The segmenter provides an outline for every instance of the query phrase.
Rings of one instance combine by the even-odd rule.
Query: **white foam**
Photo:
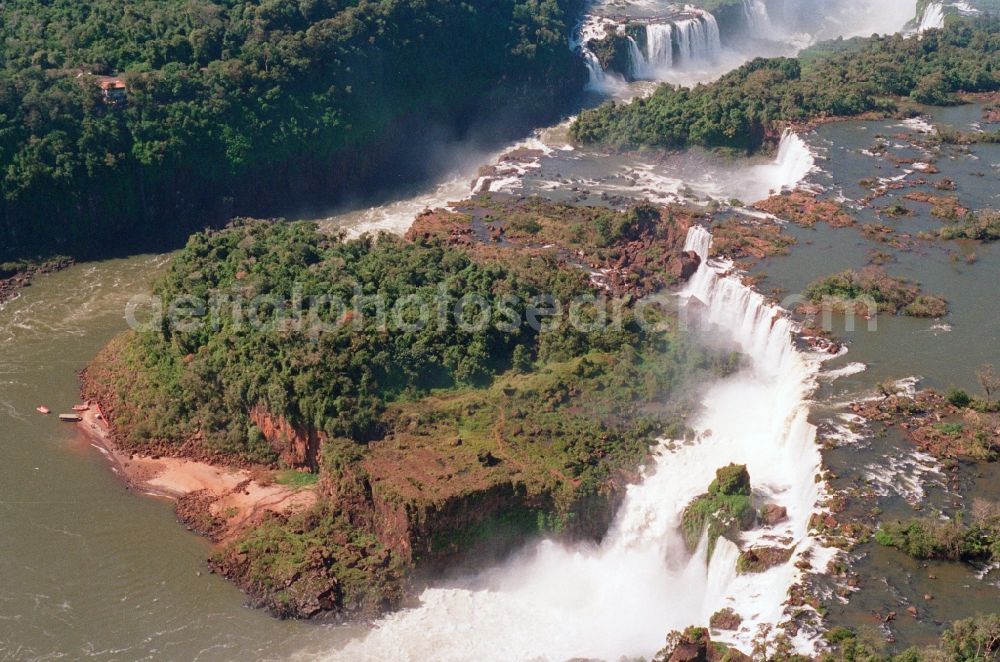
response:
[[[825,553],[808,534],[808,521],[824,489],[813,480],[821,465],[813,427],[808,421],[808,405],[820,359],[798,353],[792,344],[793,324],[784,313],[736,279],[722,275],[730,266],[704,264],[681,296],[706,302],[708,321],[729,331],[751,361],[751,367],[714,385],[704,396],[704,411],[692,422],[699,434],[696,442],[676,446],[664,440],[656,451],[654,470],[640,483],[630,487],[611,531],[600,546],[567,546],[545,541],[504,566],[455,586],[427,589],[420,597],[420,606],[383,618],[367,636],[330,655],[330,659],[375,660],[562,660],[574,657],[617,659],[622,656],[649,656],[661,647],[667,631],[693,624],[706,624],[710,615],[722,606],[731,606],[745,618],[740,631],[728,634],[729,641],[748,651],[758,624],[783,621],[787,589],[801,574],[794,563],[805,550]],[[791,561],[761,574],[735,574],[736,545],[721,540],[710,563],[706,563],[704,541],[693,555],[687,552],[678,527],[685,506],[712,481],[716,469],[731,462],[747,463],[758,499],[787,507],[789,520],[769,530],[749,532],[739,542],[745,546],[777,535],[791,539],[796,551]],[[686,247],[708,258],[711,236],[699,226],[690,232]]]
[[[942,3],[937,2],[933,2],[926,5],[918,26],[917,31],[922,32],[933,29],[940,29],[944,27],[944,8]]]

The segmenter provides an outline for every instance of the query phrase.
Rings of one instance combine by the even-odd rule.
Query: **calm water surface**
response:
[[[106,341],[125,329],[124,310],[129,295],[143,292],[166,259],[161,256],[143,256],[79,266],[40,279],[19,298],[0,310],[0,660],[91,658],[101,660],[176,659],[220,660],[282,657],[315,636],[331,634],[309,624],[271,619],[265,612],[243,608],[243,594],[225,581],[206,572],[204,561],[211,551],[207,543],[176,524],[171,503],[138,496],[124,489],[102,456],[81,438],[73,425],[60,424],[54,415],[77,403],[77,373]],[[52,408],[53,416],[42,416],[34,411],[42,403]]]
[[[943,295],[951,303],[951,314],[941,321],[879,315],[875,332],[868,330],[860,318],[855,332],[846,331],[842,320],[835,320],[835,334],[848,342],[849,353],[829,366],[834,369],[861,362],[867,369],[820,387],[815,417],[841,423],[848,401],[871,394],[877,383],[916,376],[922,385],[943,389],[957,387],[977,392],[974,370],[983,363],[1000,363],[1000,246],[920,241],[914,251],[898,251],[865,239],[857,229],[833,229],[821,223],[813,229],[787,228],[799,241],[789,256],[772,258],[759,266],[766,277],[762,289],[775,288],[784,295],[801,292],[814,279],[841,271],[865,267],[872,249],[890,252],[894,259],[884,267],[888,273],[920,282],[926,291]],[[1000,574],[958,564],[914,562],[896,551],[867,544],[855,554],[853,567],[862,576],[862,586],[846,603],[831,601],[831,622],[876,632],[879,638],[895,638],[895,648],[931,643],[951,620],[997,610],[1000,600]],[[824,126],[808,139],[822,158],[822,171],[810,179],[825,190],[823,194],[857,200],[870,192],[858,182],[871,177],[895,178],[908,167],[862,153],[882,134],[891,141],[890,154],[925,161],[933,158],[942,173],[925,176],[932,182],[948,176],[958,184],[955,192],[936,191],[930,186],[908,187],[874,202],[881,208],[897,201],[917,213],[899,219],[881,218],[871,208],[856,211],[860,223],[880,222],[912,235],[940,228],[943,223],[930,215],[930,205],[902,199],[908,191],[921,190],[940,195],[955,195],[969,209],[1000,208],[1000,145],[973,146],[969,155],[951,147],[929,152],[910,146],[901,134],[917,138],[915,129],[888,122],[850,122]],[[940,511],[950,516],[969,507],[974,497],[1000,501],[1000,469],[995,465],[961,465],[957,491],[935,461],[920,454],[894,430],[882,437],[866,433],[826,455],[826,462],[838,477],[837,486],[867,485],[881,494],[877,504],[885,519],[933,516]],[[930,111],[934,121],[971,131],[980,122],[981,112],[976,105]],[[887,627],[874,617],[896,610],[898,618]],[[918,607],[917,619],[905,612],[908,606]],[[970,265],[964,258],[973,252],[977,259]]]

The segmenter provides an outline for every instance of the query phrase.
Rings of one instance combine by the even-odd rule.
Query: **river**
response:
[[[751,369],[714,387],[699,423],[703,439],[688,449],[659,453],[658,473],[632,490],[611,535],[601,548],[569,549],[547,543],[488,575],[427,591],[420,608],[389,617],[374,631],[278,620],[244,606],[240,591],[204,569],[210,545],[176,524],[170,503],[129,493],[112,473],[106,460],[71,427],[33,411],[41,404],[63,412],[77,400],[77,373],[107,341],[125,328],[124,309],[129,296],[144,292],[170,255],[147,255],[83,264],[39,279],[0,314],[0,659],[280,659],[331,655],[334,659],[518,659],[543,657],[647,655],[661,644],[667,630],[703,618],[720,604],[731,603],[752,614],[749,624],[776,620],[793,571],[789,567],[758,580],[737,580],[723,571],[732,550],[721,544],[711,565],[673,553],[678,509],[705,486],[716,466],[735,460],[749,463],[754,482],[790,509],[787,531],[801,546],[824,553],[806,534],[805,522],[820,494],[812,479],[820,463],[812,419],[839,417],[837,403],[887,377],[923,376],[936,385],[972,385],[969,366],[997,358],[997,308],[977,304],[1000,274],[995,248],[979,248],[977,265],[956,264],[945,252],[900,255],[899,270],[948,295],[954,306],[948,331],[910,320],[888,319],[877,333],[851,335],[851,354],[826,365],[791,348],[786,327],[761,330],[760,320],[774,313],[755,295],[710,266],[704,267],[686,293],[701,298],[752,358]],[[739,163],[696,152],[668,159],[628,160],[569,147],[564,124],[540,130],[516,146],[498,146],[494,154],[463,155],[439,181],[373,206],[337,211],[321,222],[352,234],[374,230],[402,232],[418,211],[468,196],[472,186],[484,187],[480,165],[497,164],[488,188],[597,203],[610,195],[636,195],[660,200],[757,199],[804,179],[847,194],[869,165],[858,163],[858,143],[880,129],[856,123],[827,127],[804,139],[789,135],[776,156]],[[815,259],[830,260],[829,270],[863,263],[865,247],[854,237],[821,226],[802,235],[791,257],[771,259],[761,266],[773,284],[796,292],[815,276]],[[831,456],[828,461],[884,482],[886,506],[906,510],[908,488],[953,498],[934,482],[934,466],[912,479],[913,467],[886,471],[885,458],[902,454],[899,445]],[[755,53],[797,48],[804,37],[787,30],[745,50],[724,50],[713,64],[666,71],[662,77],[677,82],[707,81]],[[867,12],[846,26],[840,13],[822,27],[824,36],[900,29],[916,3],[861,3]],[[834,615],[852,623],[867,606],[887,599],[874,587]],[[978,205],[997,204],[989,184],[968,173],[960,180]],[[995,588],[966,574],[973,605],[988,603]],[[625,97],[647,92],[648,82],[597,89],[594,100],[609,92]],[[525,162],[497,163],[497,157],[517,146],[537,152]],[[893,556],[864,559],[875,571],[903,573]],[[842,364],[860,363],[870,367],[835,381],[822,376]],[[996,147],[975,148],[980,171],[1000,162]],[[970,597],[957,590],[937,602],[942,612]],[[897,583],[919,593],[923,584],[901,577]],[[708,237],[694,235],[691,246],[704,252]],[[956,108],[943,121],[968,122]],[[961,366],[952,359],[955,345],[964,347]],[[918,641],[929,629],[915,626],[909,636]],[[821,404],[807,421],[813,396]]]

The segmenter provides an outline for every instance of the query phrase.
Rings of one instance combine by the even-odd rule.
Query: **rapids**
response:
[[[545,540],[502,566],[450,586],[427,589],[420,597],[421,606],[383,618],[367,636],[330,655],[329,659],[381,660],[386,659],[488,660],[649,657],[661,647],[668,630],[706,623],[713,612],[729,605],[744,617],[743,627],[730,640],[747,651],[759,624],[781,622],[788,588],[800,574],[793,564],[806,550],[818,557],[825,554],[808,535],[808,521],[822,493],[814,479],[821,461],[813,426],[806,420],[820,358],[799,353],[792,343],[794,327],[783,311],[727,273],[732,265],[709,260],[711,235],[699,226],[690,230],[685,249],[698,252],[705,262],[680,295],[682,301],[697,300],[705,305],[705,333],[718,334],[736,342],[751,362],[748,368],[711,386],[703,398],[704,409],[693,423],[698,440],[679,446],[664,438],[655,450],[655,465],[641,483],[631,486],[609,533],[599,546],[568,546]],[[732,462],[748,465],[758,504],[775,503],[787,508],[789,519],[775,528],[750,531],[740,541],[721,542],[708,560],[704,540],[694,554],[688,553],[678,528],[685,505],[708,487],[716,469]],[[791,539],[796,552],[787,563],[760,574],[736,575],[737,542],[745,546],[775,538]],[[808,171],[799,168],[782,170],[802,176]],[[797,136],[785,137],[792,146]]]

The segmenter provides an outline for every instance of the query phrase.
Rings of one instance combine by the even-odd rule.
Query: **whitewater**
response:
[[[418,606],[388,615],[341,648],[319,652],[318,658],[334,660],[539,660],[649,658],[662,648],[669,631],[707,623],[714,612],[729,606],[744,619],[737,632],[713,632],[713,638],[749,652],[760,626],[786,622],[788,590],[802,579],[804,560],[821,573],[835,554],[809,535],[809,520],[824,498],[824,483],[816,479],[822,468],[815,427],[809,422],[810,405],[822,362],[831,357],[802,351],[794,343],[795,326],[787,313],[744,284],[728,262],[710,259],[712,234],[697,225],[690,230],[685,247],[703,257],[701,267],[677,296],[683,310],[699,310],[693,330],[736,343],[747,359],[740,372],[706,387],[700,409],[689,423],[696,434],[689,442],[661,439],[651,451],[653,462],[637,484],[630,486],[608,533],[600,544],[539,541],[493,569],[428,588],[418,598]],[[706,490],[718,469],[731,463],[748,465],[756,507],[774,503],[787,509],[788,519],[771,527],[760,526],[733,540],[720,539],[709,559],[705,539],[692,554],[679,533],[682,512],[692,499]],[[814,157],[801,137],[786,132],[773,163],[746,165],[741,173],[719,171],[720,180],[706,183],[713,194],[730,194],[749,203],[798,184],[815,168]],[[645,53],[636,44],[632,53],[638,76],[661,79],[669,69],[680,70],[679,32],[696,26],[664,25],[647,29]],[[792,548],[791,559],[762,573],[737,574],[738,553],[757,545]],[[620,98],[637,91],[611,72],[604,72],[591,52],[581,49],[591,71],[591,88]],[[681,185],[649,168],[639,171],[635,191],[667,192]],[[593,16],[578,33],[573,48],[604,32],[605,25]],[[750,24],[771,31],[771,18],[753,1],[746,4]],[[685,41],[705,45],[703,59],[718,58],[713,31]],[[813,652],[816,642],[805,628],[792,641],[801,652]],[[713,78],[731,63],[722,61],[710,71],[686,74],[692,81]],[[393,226],[402,215],[393,214],[374,225]],[[549,143],[545,158],[567,154]],[[500,188],[517,190],[516,177]],[[715,180],[713,172],[701,172],[699,179]],[[316,658],[316,650],[301,655]],[[913,5],[915,0],[892,0]]]
[[[501,566],[448,586],[429,588],[419,597],[420,606],[382,618],[366,636],[329,655],[329,659],[372,660],[563,660],[575,657],[617,659],[622,656],[651,656],[663,646],[668,631],[706,622],[721,607],[731,607],[745,619],[739,631],[718,638],[748,650],[759,624],[783,622],[788,589],[802,573],[794,564],[806,555],[821,565],[829,554],[808,534],[808,521],[822,495],[822,484],[814,480],[822,465],[814,428],[808,421],[809,401],[822,358],[798,351],[793,343],[794,325],[784,312],[730,274],[732,264],[711,259],[711,234],[698,225],[690,230],[685,247],[703,257],[703,264],[678,297],[683,307],[696,300],[703,332],[728,336],[748,358],[747,368],[710,386],[703,396],[702,410],[691,423],[697,437],[687,444],[661,439],[653,450],[654,462],[640,483],[632,485],[603,543],[570,545],[546,540],[531,546]],[[789,519],[774,527],[758,528],[733,541],[721,540],[708,560],[705,540],[693,554],[689,553],[680,534],[680,517],[687,504],[710,485],[716,470],[732,462],[748,465],[757,507],[770,502],[787,508]],[[736,562],[740,547],[774,544],[790,541],[795,553],[788,562],[761,574],[737,575]],[[789,133],[773,176],[783,173],[789,186],[806,174],[807,149],[801,139]],[[807,650],[811,645],[804,635],[797,645]]]

